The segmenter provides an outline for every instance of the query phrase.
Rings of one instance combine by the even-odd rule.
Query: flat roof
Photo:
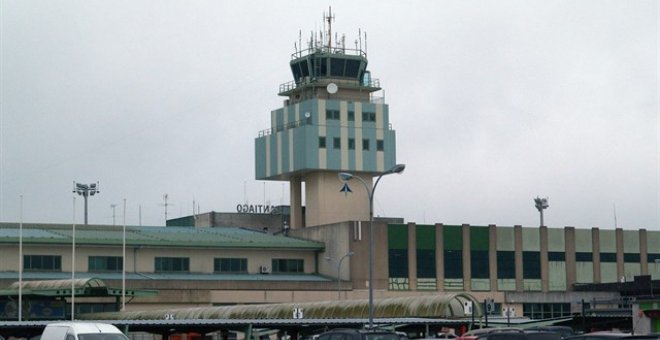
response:
[[[235,227],[170,227],[126,226],[125,238],[127,246],[134,247],[139,246],[195,248],[224,248],[310,250],[324,250],[324,243],[279,234],[276,235],[254,229]],[[57,224],[23,223],[22,228],[22,243],[27,244],[71,244],[73,237],[73,225]],[[123,226],[99,225],[76,225],[75,239],[77,245],[122,245],[124,238]],[[0,244],[18,244],[21,232],[19,223],[0,223]]]

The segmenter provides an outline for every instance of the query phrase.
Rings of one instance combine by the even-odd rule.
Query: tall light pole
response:
[[[353,255],[354,255],[354,252],[350,251],[344,255],[338,260],[334,258],[326,256],[324,260],[335,262],[337,265],[337,289],[338,301],[341,300],[341,276],[340,278],[341,270],[341,266],[344,259]]]
[[[89,185],[85,184],[78,183],[74,181],[74,186],[73,193],[76,193],[84,198],[84,224],[87,225],[88,223],[88,196],[92,196],[101,192],[97,189],[99,188],[98,182],[90,184]]]
[[[536,209],[539,211],[540,215],[540,227],[544,226],[543,211],[543,210],[548,208],[549,206],[548,202],[548,198],[541,198],[537,196],[534,200]]]
[[[350,173],[344,172],[339,173],[339,179],[347,185],[347,182],[352,179],[356,179],[362,183],[368,195],[369,203],[369,245],[368,250],[369,254],[368,267],[368,285],[369,299],[368,303],[369,325],[369,329],[373,329],[373,318],[374,314],[373,305],[373,256],[374,258],[373,249],[374,248],[373,241],[373,201],[375,190],[380,180],[383,176],[396,173],[399,174],[403,172],[405,168],[405,164],[397,164],[392,167],[378,176],[372,188],[369,185],[365,180],[358,176],[355,176]]]

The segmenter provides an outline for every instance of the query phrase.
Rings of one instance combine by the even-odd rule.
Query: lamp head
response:
[[[338,176],[340,180],[345,182],[348,181],[353,178],[353,175],[349,173],[345,172],[340,172],[338,175]]]
[[[395,165],[386,172],[388,173],[392,173],[401,174],[405,169],[405,164],[397,164]]]

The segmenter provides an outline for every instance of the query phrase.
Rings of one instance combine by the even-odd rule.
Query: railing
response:
[[[352,55],[359,56],[365,58],[367,57],[367,53],[360,49],[356,49],[337,47],[330,47],[323,45],[318,46],[295,52],[291,55],[291,59],[297,59],[311,54],[318,53],[327,53],[348,55]]]
[[[276,132],[279,132],[290,129],[307,125],[321,126],[321,125],[313,124],[311,122],[311,118],[306,118],[308,119],[304,119],[277,126],[274,128],[265,129],[258,132],[258,138],[268,136]],[[392,131],[392,125],[390,122],[388,125],[388,131]],[[332,126],[330,125],[323,125],[324,126]],[[343,127],[349,127],[347,126],[340,126]],[[334,126],[336,125],[331,125]]]
[[[285,92],[316,82],[317,78],[313,77],[305,77],[298,81],[290,81],[279,85],[279,93]],[[359,86],[364,87],[380,87],[380,83],[379,79],[372,79],[366,80],[366,79],[360,82]],[[331,77],[327,77],[327,79],[331,79]]]

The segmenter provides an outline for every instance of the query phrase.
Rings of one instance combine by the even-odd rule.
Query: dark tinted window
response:
[[[487,250],[480,251],[471,251],[471,274],[473,278],[484,279],[489,277],[489,259]]]
[[[593,260],[593,254],[590,252],[576,252],[576,261],[579,262],[592,262]]]
[[[616,263],[616,253],[600,253],[600,261],[603,262],[612,263]]]
[[[549,261],[564,262],[565,260],[565,253],[563,252],[548,252],[548,259]]]
[[[497,251],[497,278],[504,279],[515,278],[515,253],[512,251]]]
[[[528,279],[540,279],[540,252],[532,251],[523,251],[523,278]]]

